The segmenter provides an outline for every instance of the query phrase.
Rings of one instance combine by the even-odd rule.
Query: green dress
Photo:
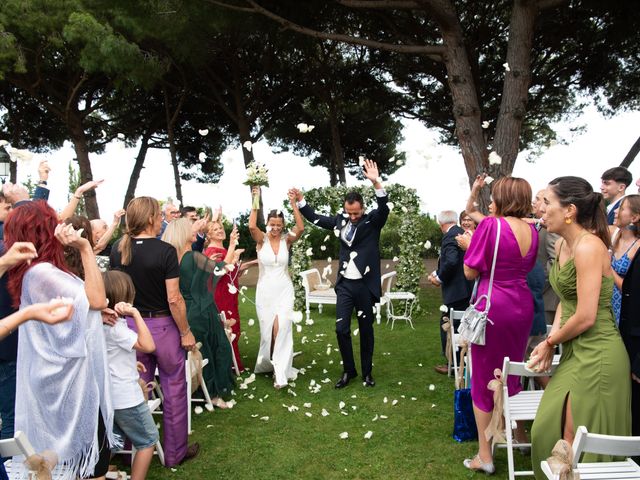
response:
[[[544,393],[532,429],[532,464],[537,479],[546,479],[540,468],[540,462],[548,458],[554,445],[562,436],[562,417],[566,396],[570,397],[574,427],[585,426],[589,432],[614,435],[630,435],[631,424],[630,409],[630,368],[628,356],[614,320],[611,304],[613,285],[612,278],[603,277],[600,291],[596,321],[592,327],[578,336],[564,343],[560,363]],[[554,290],[559,296],[562,307],[561,327],[575,313],[577,305],[576,270],[572,257],[561,267],[554,261],[549,280]],[[582,461],[608,461],[609,457],[587,453]]]
[[[234,386],[234,377],[232,371],[232,350],[223,327],[220,321],[214,299],[215,286],[219,277],[214,274],[216,268],[224,268],[223,262],[217,264],[198,252],[189,251],[184,254],[180,264],[180,277],[179,281],[181,293],[186,302],[188,323],[197,342],[202,342],[201,351],[203,358],[209,359],[209,363],[203,368],[203,378],[211,397],[229,397]]]

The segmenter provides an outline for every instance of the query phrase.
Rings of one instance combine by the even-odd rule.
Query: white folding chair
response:
[[[510,375],[521,377],[530,377],[547,376],[553,373],[557,365],[552,365],[551,372],[547,372],[537,373],[525,368],[525,362],[514,362],[510,361],[509,357],[505,357],[502,370],[503,388],[503,412],[505,423],[505,433],[506,443],[498,443],[493,447],[506,448],[508,457],[509,480],[514,480],[515,476],[533,476],[533,470],[521,471],[515,471],[513,451],[515,447],[531,447],[531,442],[514,442],[513,432],[515,423],[534,420],[544,391],[540,390],[524,390],[512,397],[508,396],[507,380]]]
[[[449,314],[450,328],[448,332],[449,337],[450,351],[448,357],[450,357],[451,361],[448,360],[448,364],[449,376],[451,376],[451,371],[453,370],[455,385],[458,386],[460,381],[459,374],[458,355],[462,345],[462,340],[459,334],[454,332],[454,320],[460,320],[465,311],[450,309]],[[466,365],[465,368],[465,378],[464,385],[467,389],[471,374],[470,367],[470,350],[465,358]]]
[[[640,479],[640,467],[631,458],[627,458],[623,461],[578,463],[583,453],[592,453],[605,455],[626,456],[640,456],[640,437],[604,435],[588,432],[585,426],[579,426],[572,447],[574,455],[572,469],[580,474],[580,480],[611,479]],[[541,467],[548,479],[557,480],[558,476],[553,473],[548,462],[545,460],[541,462]]]
[[[300,272],[302,279],[302,283],[305,290],[306,320],[310,320],[310,304],[314,303],[318,305],[318,309],[320,314],[322,313],[322,304],[331,304],[335,305],[337,301],[337,296],[334,289],[329,286],[325,288],[326,284],[323,283],[318,269],[315,268]]]
[[[416,298],[415,294],[411,292],[397,291],[391,291],[392,284],[398,273],[393,271],[386,274],[381,277],[382,287],[382,296],[379,305],[386,304],[387,310],[387,325],[391,319],[391,329],[393,329],[396,320],[404,320],[414,329],[412,321],[412,311]],[[400,302],[403,306],[402,313],[396,313],[393,301]]]
[[[0,440],[0,456],[5,457],[18,457],[17,461],[8,460],[4,465],[6,471],[10,478],[31,478],[33,472],[29,472],[24,464],[21,460],[37,453],[23,431],[16,431],[13,438]],[[67,473],[62,465],[57,465],[52,471],[52,479],[55,480],[61,478]]]
[[[207,388],[202,375],[202,371],[197,374],[199,385],[204,395],[204,399],[196,398],[191,397],[193,388],[191,366],[193,353],[190,350],[187,354],[187,358],[185,362],[185,370],[187,386],[187,402],[188,424],[188,434],[192,433],[191,425],[192,409],[192,403],[200,403],[204,402],[205,408],[209,411],[213,411],[214,408]],[[202,361],[202,369],[209,363],[209,359],[203,358]]]
[[[227,337],[231,348],[232,354],[233,367],[236,374],[236,376],[240,376],[240,372],[233,348],[233,342],[232,338]],[[225,325],[227,318],[226,320],[226,315],[224,311],[220,311],[219,313],[219,317],[223,327],[226,331]]]

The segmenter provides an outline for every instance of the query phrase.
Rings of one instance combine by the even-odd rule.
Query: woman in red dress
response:
[[[238,340],[240,336],[240,320],[238,306],[239,289],[238,278],[240,271],[246,268],[249,264],[243,264],[242,267],[238,268],[226,273],[218,282],[214,294],[214,300],[220,312],[224,312],[228,321],[231,323],[231,330],[234,337],[232,341],[233,350],[240,372],[244,370],[238,347]],[[223,225],[220,220],[209,223],[207,231],[208,246],[203,253],[214,261],[219,261],[226,257],[227,249],[223,247],[223,242],[226,238],[226,233]],[[231,321],[232,318],[235,322]]]

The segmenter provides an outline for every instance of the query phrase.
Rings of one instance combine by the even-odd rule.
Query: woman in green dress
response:
[[[216,263],[199,252],[192,251],[192,243],[195,239],[195,233],[192,229],[192,222],[185,218],[173,221],[166,227],[162,240],[176,247],[180,268],[179,289],[186,302],[188,324],[197,341],[202,344],[200,349],[203,358],[209,359],[209,363],[203,368],[203,377],[214,406],[221,408],[228,408],[222,397],[229,397],[235,383],[232,371],[232,350],[220,319],[213,295],[218,279],[233,267],[242,251],[235,248],[238,237],[237,228],[232,231],[227,255],[223,261]]]
[[[622,340],[614,321],[611,305],[613,282],[608,249],[610,243],[602,195],[594,191],[587,181],[578,177],[560,177],[550,182],[544,196],[543,219],[549,232],[558,233],[563,238],[556,243],[556,260],[550,273],[550,283],[560,299],[553,327],[548,337],[532,353],[531,363],[541,370],[549,370],[556,345],[562,343],[563,351],[560,363],[544,393],[532,429],[532,464],[537,479],[545,479],[540,467],[540,462],[550,456],[553,446],[561,438],[572,444],[577,427],[585,425],[589,432],[614,435],[630,435],[630,366]],[[585,461],[606,461],[603,456],[587,455]]]

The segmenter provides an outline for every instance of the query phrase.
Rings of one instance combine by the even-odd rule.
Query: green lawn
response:
[[[335,391],[333,385],[342,371],[334,332],[335,309],[327,306],[322,315],[312,310],[313,326],[303,326],[302,333],[294,333],[294,349],[303,353],[294,359],[295,367],[306,369],[290,390],[273,390],[271,378],[260,374],[247,390],[236,389],[237,406],[230,410],[193,414],[193,433],[189,440],[200,442],[201,456],[172,471],[164,468],[155,459],[148,478],[153,479],[342,479],[444,479],[473,478],[477,475],[462,467],[462,459],[476,453],[477,443],[458,444],[451,437],[452,424],[453,380],[434,372],[433,365],[441,362],[438,329],[440,295],[437,289],[427,288],[421,294],[423,310],[414,317],[415,331],[402,321],[392,330],[384,322],[376,327],[376,340],[373,371],[377,384],[374,388],[364,388],[359,380],[344,389]],[[248,327],[249,318],[256,318],[252,303],[241,304],[243,336],[240,343],[246,366],[253,366],[257,352],[259,339],[258,322]],[[506,451],[499,449],[496,461],[499,478],[506,478]],[[530,459],[517,453],[517,464],[524,466]],[[322,386],[319,392],[312,393],[309,387],[314,382]],[[355,356],[358,360],[359,337],[354,337]],[[300,410],[291,412],[283,406],[296,405]],[[340,432],[348,432],[348,439],[340,439]],[[368,431],[374,432],[369,440],[363,437]],[[254,289],[247,291],[249,298],[254,298]],[[320,415],[324,408],[329,416]]]

